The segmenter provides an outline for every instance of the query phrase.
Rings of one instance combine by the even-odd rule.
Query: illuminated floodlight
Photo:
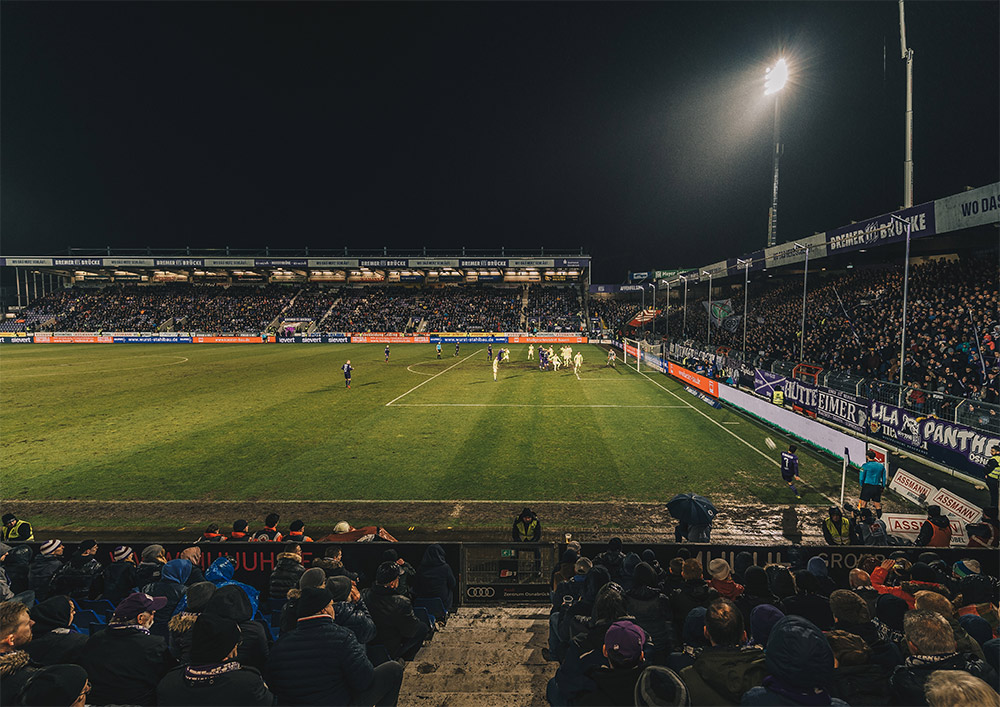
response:
[[[786,61],[782,58],[777,61],[775,66],[767,69],[765,75],[765,95],[771,95],[781,90],[786,84],[788,77],[788,70]]]

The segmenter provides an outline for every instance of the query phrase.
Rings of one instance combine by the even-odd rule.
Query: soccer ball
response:
[[[766,437],[764,441],[767,446],[772,450],[776,450],[776,444],[770,437]]]

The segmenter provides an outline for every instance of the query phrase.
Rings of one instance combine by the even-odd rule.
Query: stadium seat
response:
[[[429,627],[432,633],[436,630],[436,622],[434,617],[426,608],[422,607],[414,606],[413,609],[415,616]]]
[[[76,612],[74,620],[74,624],[84,626],[88,626],[93,623],[103,624],[107,623],[103,616],[90,609],[84,609]]]
[[[443,603],[440,597],[415,597],[412,602],[414,607],[421,607],[425,609],[436,619],[440,621],[445,621],[448,616],[448,612]]]
[[[108,599],[100,599],[92,600],[76,599],[75,602],[80,610],[91,610],[100,615],[105,616],[114,611],[114,606]]]

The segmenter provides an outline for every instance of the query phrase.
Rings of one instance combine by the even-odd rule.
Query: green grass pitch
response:
[[[777,460],[785,442],[755,422],[726,409],[714,410],[662,374],[605,365],[606,349],[593,345],[576,347],[585,357],[579,376],[568,370],[542,372],[527,357],[527,345],[515,345],[495,382],[483,345],[464,345],[458,358],[449,344],[438,361],[432,345],[392,345],[390,363],[384,363],[383,345],[161,345],[90,345],[4,346],[0,355],[0,459],[5,499],[308,500],[364,499],[662,501],[681,491],[694,491],[714,498],[787,503],[793,498],[779,476]],[[805,505],[825,505],[840,492],[840,466],[832,461],[800,449]],[[355,367],[352,389],[346,390],[340,367],[349,357]],[[779,442],[777,452],[764,445],[767,435]]]

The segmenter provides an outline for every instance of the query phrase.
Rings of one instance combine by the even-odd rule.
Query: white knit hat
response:
[[[113,561],[119,561],[124,560],[132,556],[133,552],[134,552],[132,548],[128,546],[123,545],[121,546],[117,546],[112,553]]]
[[[731,569],[728,563],[724,559],[718,558],[710,561],[708,569],[711,577],[715,579],[723,581],[729,578],[731,573]]]
[[[43,555],[49,555],[56,551],[62,544],[61,540],[57,539],[52,539],[43,543],[40,548],[40,553]]]

